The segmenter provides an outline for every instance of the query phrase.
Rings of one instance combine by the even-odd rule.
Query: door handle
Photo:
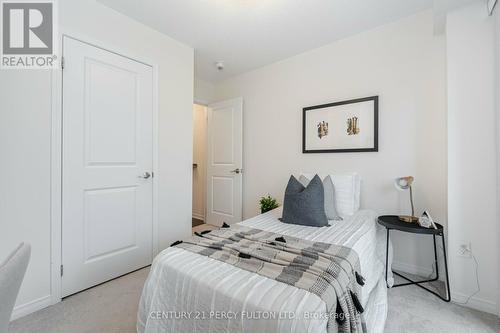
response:
[[[236,170],[232,170],[229,172],[233,173],[238,174],[242,173],[243,170],[239,168],[234,169]]]
[[[137,177],[140,178],[147,179],[151,177],[151,174],[148,172],[144,172],[143,175]]]

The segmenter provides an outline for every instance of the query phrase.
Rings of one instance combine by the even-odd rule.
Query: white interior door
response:
[[[243,118],[243,100],[239,98],[210,105],[208,109],[207,164],[207,210],[206,223],[217,225],[222,225],[224,221],[229,224],[242,221],[242,182]]]
[[[152,259],[152,172],[153,140],[152,67],[91,45],[65,37],[63,43],[65,66],[63,73],[63,109],[62,246],[62,260],[64,272],[62,278],[62,297],[66,296],[148,265]]]

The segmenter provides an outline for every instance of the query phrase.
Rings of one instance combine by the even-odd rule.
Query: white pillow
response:
[[[330,174],[330,175],[335,187],[335,193],[336,207],[338,214],[342,217],[351,216],[360,209],[360,185],[361,181],[359,175],[356,173],[348,173],[346,174]],[[316,174],[306,173],[302,173],[302,175],[310,179]],[[322,179],[328,175],[318,174]]]

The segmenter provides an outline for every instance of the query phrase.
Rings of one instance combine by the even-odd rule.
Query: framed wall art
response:
[[[378,96],[368,97],[320,105],[307,107],[303,108],[303,126],[302,131],[303,153],[326,153],[349,152],[378,152]]]

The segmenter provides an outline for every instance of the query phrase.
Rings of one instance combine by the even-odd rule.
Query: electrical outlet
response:
[[[459,256],[467,258],[471,258],[472,251],[471,250],[471,243],[469,242],[464,242],[459,245],[458,254]]]

